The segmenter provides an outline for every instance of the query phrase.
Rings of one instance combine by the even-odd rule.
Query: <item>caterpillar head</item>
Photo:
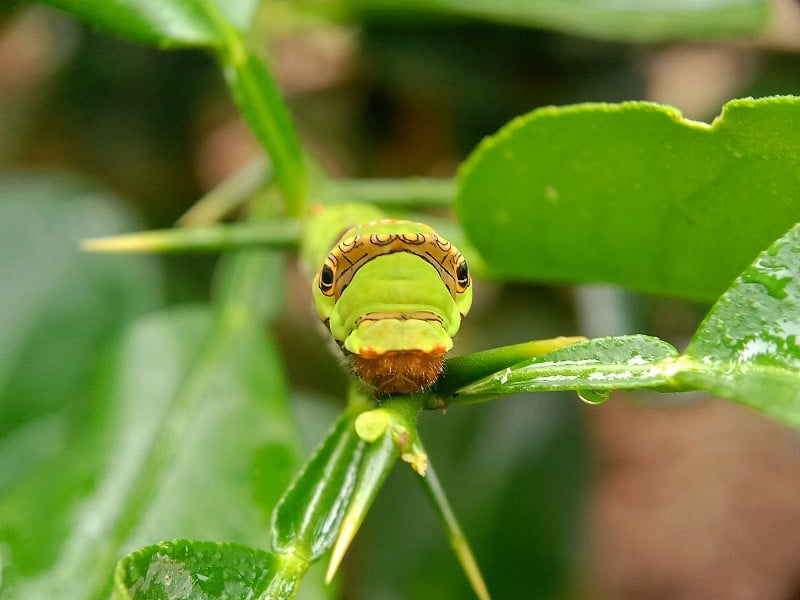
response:
[[[348,230],[327,256],[316,275],[313,288],[318,313],[347,355],[351,356],[356,373],[379,393],[408,393],[430,385],[441,372],[444,354],[452,348],[452,338],[460,327],[461,318],[469,311],[472,298],[471,279],[466,261],[457,249],[428,226],[412,222],[391,220],[374,222]]]

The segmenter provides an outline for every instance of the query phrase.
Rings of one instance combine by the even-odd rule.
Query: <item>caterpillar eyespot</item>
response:
[[[466,260],[462,259],[458,265],[456,269],[456,280],[459,287],[463,289],[470,285],[470,278],[468,266]]]
[[[322,267],[320,271],[319,280],[319,287],[325,294],[333,289],[334,281],[334,273],[332,267],[326,263]]]

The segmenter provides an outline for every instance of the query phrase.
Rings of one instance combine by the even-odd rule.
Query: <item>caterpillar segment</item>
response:
[[[465,259],[456,248],[427,225],[401,220],[378,220],[354,227],[346,232],[328,254],[314,280],[313,291],[319,315],[352,363],[354,372],[380,396],[418,391],[432,384],[441,372],[445,355],[452,347],[452,339],[460,327],[461,319],[469,310],[472,298],[471,279]]]

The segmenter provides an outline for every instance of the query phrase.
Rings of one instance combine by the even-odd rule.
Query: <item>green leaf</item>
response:
[[[674,347],[659,339],[642,335],[633,335],[592,339],[582,343],[567,346],[531,360],[519,363],[463,387],[455,392],[453,402],[465,403],[484,401],[503,394],[560,390],[596,390],[605,391],[628,388],[657,388],[670,384],[678,352]]]
[[[705,0],[689,2],[676,2],[672,0],[506,0],[502,2],[491,0],[349,0],[349,5],[368,13],[383,9],[444,13],[503,22],[518,26],[546,27],[566,32],[613,40],[640,41],[726,37],[759,31],[766,23],[768,3],[763,0]]]
[[[234,544],[177,540],[149,546],[129,555],[117,565],[112,600],[205,600],[209,598],[225,598],[231,600],[248,600],[258,597],[267,582],[275,578],[281,571],[281,561],[274,554]],[[271,595],[269,599],[279,600],[292,597],[294,586],[290,580],[282,595]]]
[[[0,355],[0,492],[38,463],[63,451],[74,428],[79,426],[92,388],[90,380],[118,335],[134,318],[160,303],[162,281],[154,260],[141,257],[92,257],[79,252],[81,237],[128,230],[140,226],[117,199],[89,184],[70,177],[40,174],[0,174]]]
[[[272,518],[273,548],[279,554],[291,553],[307,561],[315,561],[332,546],[338,534],[342,519],[352,496],[365,445],[356,434],[354,423],[359,411],[349,410],[342,414],[275,508]]]
[[[741,275],[716,303],[694,336],[686,351],[686,356],[694,360],[695,367],[678,374],[679,379],[688,384],[743,403],[792,425],[800,427],[800,224],[797,224],[764,252]]]
[[[297,442],[284,399],[285,394],[275,350],[253,321],[224,318],[214,324],[209,309],[187,308],[159,313],[138,322],[96,380],[90,404],[67,449],[0,496],[0,545],[12,553],[13,561],[4,573],[3,599],[56,597],[65,600],[107,597],[113,566],[121,554],[165,538],[212,538],[258,546],[268,545],[267,518],[296,465]]]
[[[422,452],[414,421],[420,407],[420,398],[397,397],[386,401],[381,408],[365,412],[373,403],[358,391],[352,390],[351,405],[336,422],[278,504],[272,517],[273,549],[280,555],[306,564],[317,560],[328,550],[333,549],[325,580],[330,582],[386,477],[400,455],[423,475],[428,457]],[[365,440],[364,417],[371,424],[365,428],[375,436]]]
[[[215,47],[222,46],[231,26],[242,31],[248,30],[259,4],[258,0],[163,0],[156,2],[149,0],[114,0],[97,2],[84,0],[41,0],[46,4],[74,15],[94,27],[131,40],[164,47],[187,47],[198,46]]]
[[[331,581],[337,570],[346,552],[359,529],[377,494],[400,454],[397,442],[393,435],[393,431],[387,429],[380,437],[367,445],[360,463],[355,485],[352,490],[350,500],[346,507],[346,511],[341,520],[341,525],[337,530],[337,536],[333,542],[331,557],[326,573],[326,581]]]
[[[709,301],[714,300],[760,251],[789,228],[800,213],[800,196],[793,193],[800,156],[800,97],[732,100],[711,125],[685,120],[676,109],[649,103],[592,104],[540,109],[515,120],[479,145],[461,169],[456,209],[467,234],[481,254],[491,277],[556,282],[609,282],[641,291]]]
[[[428,403],[426,408],[442,408],[447,405],[447,398],[459,388],[480,378],[500,371],[529,359],[548,353],[565,346],[586,340],[582,337],[558,337],[544,340],[535,340],[514,345],[506,346],[446,359],[443,371],[433,387],[434,395]]]
[[[712,308],[683,355],[661,339],[638,335],[595,339],[565,347],[529,361],[521,362],[484,378],[480,367],[475,370],[476,380],[454,392],[453,402],[477,402],[510,393],[569,389],[578,390],[588,402],[602,401],[606,395],[586,394],[591,391],[608,392],[614,389],[648,388],[664,391],[699,389],[740,402],[793,426],[800,426],[800,263],[800,227],[798,223],[760,255],[735,281]],[[471,366],[468,354],[464,365]]]

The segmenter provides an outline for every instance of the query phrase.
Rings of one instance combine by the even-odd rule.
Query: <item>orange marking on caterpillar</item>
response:
[[[359,349],[358,355],[364,358],[374,358],[378,357],[380,353],[376,349],[371,346],[367,345],[362,345]]]

